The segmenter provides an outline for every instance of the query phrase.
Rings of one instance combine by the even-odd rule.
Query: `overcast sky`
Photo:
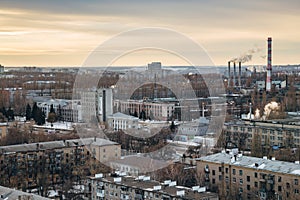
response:
[[[300,64],[300,0],[254,0],[250,1],[232,0],[196,0],[192,1],[172,0],[153,0],[149,1],[139,0],[130,1],[94,0],[85,1],[73,0],[47,1],[21,0],[17,1],[11,0],[1,0],[0,5],[0,65],[10,66],[81,66],[91,52],[103,42],[124,31],[145,27],[161,27],[171,29],[188,37],[203,47],[216,65],[226,65],[228,60],[239,56],[251,49],[256,49],[253,58],[246,64],[266,64],[266,41],[270,35],[273,39],[273,64]],[[140,50],[129,54],[116,61],[114,65],[145,65],[151,61],[162,61],[164,65],[176,65],[186,64],[183,60],[166,52]]]

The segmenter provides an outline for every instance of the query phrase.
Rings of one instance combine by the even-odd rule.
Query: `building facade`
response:
[[[124,101],[126,100],[114,100],[114,108],[119,112],[130,114],[138,113],[136,114],[140,115],[142,112],[145,112],[145,116],[147,119],[149,118],[153,120],[160,120],[165,121],[170,120],[170,119],[174,114],[176,102],[152,102],[148,101],[130,100]]]
[[[288,147],[293,148],[293,147],[298,148],[300,147],[300,124],[288,124],[268,122],[256,121],[237,121],[235,122],[225,123],[223,129],[225,136],[225,140],[233,144],[240,149],[250,150],[252,146],[252,142],[255,138],[261,141],[261,145],[270,146]]]
[[[8,132],[8,123],[6,122],[4,123],[0,123],[0,140],[5,137],[6,137],[6,136]]]
[[[163,183],[156,181],[150,180],[150,177],[144,176],[140,176],[136,178],[127,176],[108,175],[98,174],[94,177],[91,177],[89,181],[88,186],[89,190],[87,192],[89,193],[90,199],[104,200],[108,199],[113,200],[127,200],[131,199],[138,200],[186,200],[190,199],[205,200],[219,200],[217,193],[210,193],[203,191],[199,190],[199,186],[193,189],[179,186],[176,186],[176,182],[171,181],[167,181]]]
[[[56,99],[52,99],[44,101],[38,102],[37,101],[37,106],[42,109],[42,110],[46,115],[47,116],[50,111],[52,105],[57,117],[59,117],[58,121],[59,119],[60,121],[75,122],[81,122],[82,120],[82,111],[81,104],[79,100],[74,100]]]
[[[58,184],[70,179],[72,177],[80,177],[80,174],[93,170],[92,167],[96,168],[99,162],[104,163],[115,160],[120,159],[121,153],[121,148],[119,144],[106,140],[98,138],[85,138],[81,139],[67,140],[27,144],[6,146],[0,146],[0,158],[1,168],[0,185],[22,189],[35,188],[42,186],[47,183],[50,184]]]
[[[300,198],[299,190],[300,192],[300,167],[299,162],[294,163],[279,161],[274,159],[260,158],[244,156],[241,154],[227,153],[224,151],[221,153],[215,154],[208,156],[199,158],[197,161],[197,170],[210,190],[218,192],[220,199],[259,199],[264,200],[273,199],[284,200],[291,199],[295,200]]]
[[[137,129],[138,127],[138,120],[140,120],[136,117],[128,115],[118,112],[119,113],[115,113],[112,115],[108,116],[107,120],[109,127],[113,129],[114,130],[120,130],[133,129]]]
[[[82,109],[83,121],[87,122],[93,120],[94,117],[99,118],[99,120],[103,122],[106,121],[108,116],[113,114],[113,95],[112,88],[101,88],[97,89],[93,89],[89,91],[84,91],[80,93]]]

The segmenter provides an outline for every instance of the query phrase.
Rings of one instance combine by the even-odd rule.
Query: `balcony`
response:
[[[105,195],[105,191],[103,190],[101,190],[95,194],[97,195],[95,196],[103,198]]]

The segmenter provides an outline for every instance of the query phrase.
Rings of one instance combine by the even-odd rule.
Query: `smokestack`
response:
[[[229,81],[231,77],[230,66],[231,62],[229,60],[228,65],[228,79]]]
[[[233,86],[236,86],[236,64],[234,61],[234,69],[233,82]]]
[[[267,53],[268,51],[267,66],[267,70],[266,85],[266,91],[271,91],[271,81],[272,65],[272,39],[270,36],[268,39],[268,48]]]
[[[239,62],[239,69],[238,74],[239,72],[238,77],[238,83],[240,88],[241,86],[241,62]]]
[[[102,105],[103,107],[102,106],[103,112],[102,110],[103,118],[103,122],[106,122],[106,92],[107,91],[103,90],[103,95],[102,99],[103,97],[102,103],[103,101]]]

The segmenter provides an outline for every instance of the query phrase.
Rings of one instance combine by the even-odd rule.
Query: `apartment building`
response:
[[[8,126],[9,126],[7,122],[3,122],[5,123],[0,123],[0,140],[5,137],[6,137],[6,136],[8,132]]]
[[[127,199],[142,200],[186,200],[190,199],[205,200],[219,200],[218,195],[215,193],[206,192],[205,189],[198,186],[191,188],[184,187],[180,186],[176,186],[176,181],[167,180],[162,183],[152,180],[147,176],[140,176],[136,178],[129,176],[119,176],[115,174],[110,175],[96,174],[96,177],[91,177],[88,183],[89,190],[87,191],[91,199],[104,200],[110,199],[111,200],[123,200]]]
[[[260,158],[244,156],[241,154],[229,153],[224,151],[221,153],[215,154],[197,159],[197,171],[203,178],[207,187],[213,191],[218,192],[220,196],[220,199],[255,199],[267,200],[269,199],[288,200],[300,199],[300,183],[299,185],[300,177],[300,167],[299,162],[294,163],[279,161],[274,159]]]
[[[87,171],[91,171],[99,162],[103,163],[112,161],[120,158],[121,152],[121,148],[119,144],[106,140],[98,138],[84,138],[82,139],[66,140],[27,144],[4,146],[0,146],[0,185],[17,188],[35,188],[47,182],[53,184],[61,183],[71,178]]]
[[[235,146],[241,149],[251,149],[252,142],[255,136],[258,136],[261,141],[262,145],[284,147],[282,146],[291,147],[295,147],[300,148],[300,125],[296,123],[271,122],[255,121],[232,121],[234,122],[225,123],[223,128],[227,142],[235,143]]]

